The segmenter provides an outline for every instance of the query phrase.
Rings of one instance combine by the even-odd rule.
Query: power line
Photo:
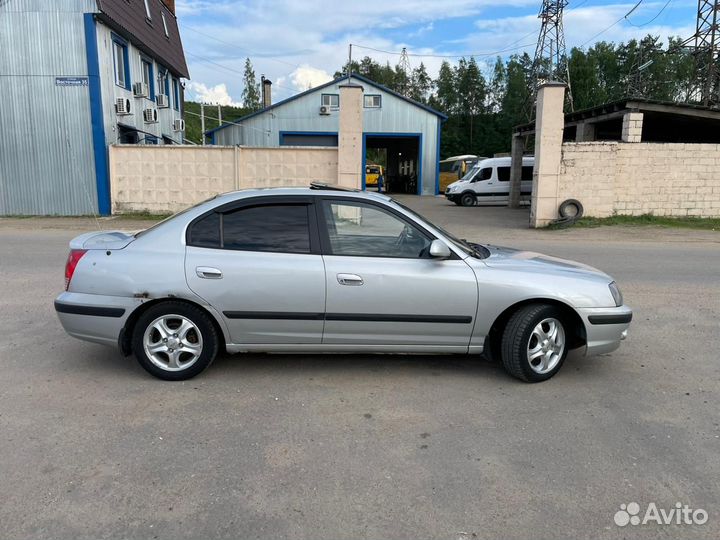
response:
[[[184,25],[183,27],[203,36],[207,37],[216,41],[233,47],[241,52],[245,53],[249,56],[259,57],[284,64],[292,67],[299,68],[302,66],[270,56],[264,56],[256,52],[250,51],[233,43],[220,39],[214,36],[200,31],[188,25]]]
[[[439,58],[459,58],[472,57],[479,58],[491,56],[504,52],[508,52],[521,49],[536,44],[533,42],[516,47],[485,53],[469,53],[449,55],[433,54],[407,53],[407,56],[412,57]],[[362,49],[370,50],[381,53],[398,56],[402,55],[402,52],[390,51],[375,48],[356,44],[351,44],[355,47]],[[533,32],[523,37],[527,37],[535,32]]]
[[[593,36],[582,44],[581,43],[580,48],[584,47],[586,45],[618,24],[622,21],[625,20],[639,7],[643,0],[639,0],[628,12],[613,23]]]
[[[227,66],[219,63],[213,60],[201,56],[188,51],[184,52],[190,56],[197,58],[204,62],[209,63],[233,73],[235,73],[244,76],[244,72]],[[295,94],[300,92],[296,89],[293,89],[274,83],[274,86],[293,92]]]
[[[647,25],[655,21],[664,11],[672,1],[673,0],[667,0],[666,2],[656,15],[651,19],[643,23],[639,24],[635,24],[626,17],[628,23],[633,26],[636,27],[642,27]]]

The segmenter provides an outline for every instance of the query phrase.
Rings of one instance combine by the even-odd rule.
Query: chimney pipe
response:
[[[270,107],[272,103],[271,96],[271,88],[272,82],[263,75],[261,76],[262,94],[262,107],[265,108]]]
[[[175,0],[162,0],[162,1],[171,13],[174,15],[176,14],[175,7]]]

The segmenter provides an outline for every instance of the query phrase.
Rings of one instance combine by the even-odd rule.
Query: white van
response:
[[[446,198],[459,205],[466,206],[472,206],[478,204],[507,204],[509,196],[509,186],[511,162],[511,157],[501,157],[481,160],[472,167],[463,178],[449,185],[445,193]],[[521,191],[521,202],[528,202],[532,191],[532,180],[534,161],[534,157],[530,156],[522,158]]]

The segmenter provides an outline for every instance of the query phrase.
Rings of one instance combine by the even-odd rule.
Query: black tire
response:
[[[583,215],[584,211],[583,205],[578,200],[572,199],[568,199],[561,203],[559,207],[558,211],[560,218],[565,219],[569,219],[576,220],[580,219]]]
[[[474,194],[470,192],[466,192],[461,195],[460,200],[460,205],[463,206],[474,206],[476,203],[476,198]]]
[[[219,340],[216,328],[208,315],[201,309],[188,303],[173,301],[166,301],[153,306],[140,316],[133,330],[132,339],[132,348],[136,358],[141,366],[149,373],[163,380],[174,381],[186,380],[196,376],[208,367],[216,357],[219,347]],[[144,347],[144,340],[145,332],[152,323],[159,318],[168,315],[177,315],[186,318],[196,327],[194,331],[199,331],[202,348],[196,361],[186,368],[173,371],[163,369],[154,363],[147,354]],[[194,339],[198,340],[198,336],[194,333]]]
[[[526,382],[540,382],[551,378],[560,370],[568,352],[568,338],[566,326],[563,320],[563,313],[557,308],[551,305],[543,304],[531,304],[521,308],[510,317],[503,332],[501,347],[501,356],[505,370],[511,375]],[[527,350],[531,340],[533,331],[540,322],[549,318],[557,319],[562,327],[564,336],[564,347],[558,362],[552,370],[542,374],[535,372],[530,364]]]

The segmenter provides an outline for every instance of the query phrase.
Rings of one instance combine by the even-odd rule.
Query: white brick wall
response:
[[[312,181],[338,182],[338,151],[334,148],[296,147],[262,148],[206,146],[184,146],[118,145],[110,147],[110,173],[111,195],[113,213],[134,212],[166,213],[176,212],[220,193],[247,188],[306,186]]]
[[[720,145],[712,144],[593,142],[578,143],[573,142],[562,144],[562,157],[558,179],[558,204],[569,198],[577,199],[583,204],[586,216],[605,217],[615,214],[634,215],[650,214],[668,216],[720,217]]]

